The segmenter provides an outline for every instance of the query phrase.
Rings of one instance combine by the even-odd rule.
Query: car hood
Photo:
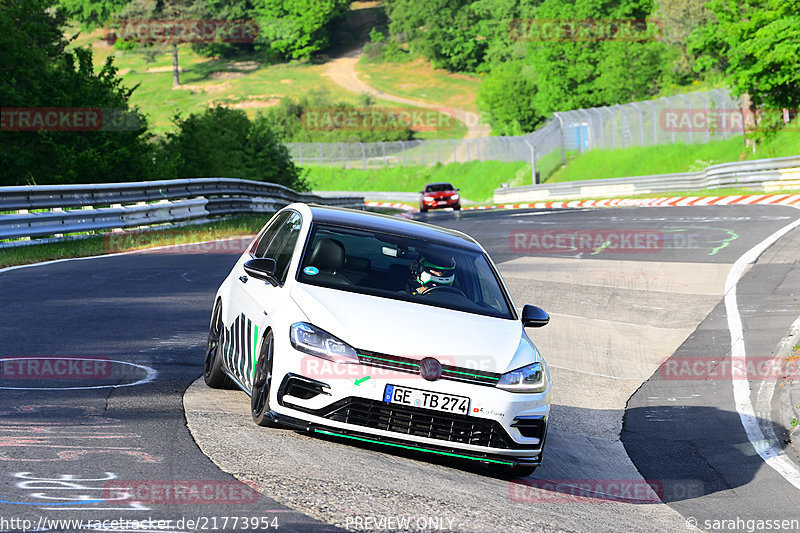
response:
[[[436,357],[441,363],[499,373],[507,371],[520,343],[523,328],[520,321],[489,317],[424,305],[297,283],[291,290],[291,297],[312,324],[334,335],[357,349],[412,358]]]

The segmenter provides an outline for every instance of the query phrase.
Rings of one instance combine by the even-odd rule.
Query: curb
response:
[[[370,207],[382,207],[400,209],[406,211],[418,212],[418,208],[415,207],[408,204],[395,202],[369,201],[365,201],[364,205]]]
[[[727,205],[743,205],[766,204],[781,205],[800,204],[800,195],[776,194],[766,195],[700,196],[665,197],[637,199],[578,200],[563,202],[540,202],[513,204],[503,204],[495,206],[482,206],[464,207],[465,210],[516,209],[539,208],[577,208],[600,207],[649,207]]]
[[[524,209],[592,208],[605,207],[647,207],[730,205],[800,205],[800,194],[768,194],[764,195],[699,196],[664,197],[637,199],[621,199],[583,200],[552,202],[538,202],[484,206],[464,206],[462,210],[492,210],[501,209],[505,210]],[[371,207],[389,207],[411,212],[419,212],[416,207],[404,203],[369,201],[364,204]]]

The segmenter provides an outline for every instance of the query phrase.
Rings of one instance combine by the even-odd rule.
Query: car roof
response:
[[[380,214],[341,208],[317,206],[309,206],[312,214],[312,222],[317,223],[363,229],[399,235],[403,235],[426,240],[440,244],[483,252],[481,246],[471,237],[458,231],[402,218]]]

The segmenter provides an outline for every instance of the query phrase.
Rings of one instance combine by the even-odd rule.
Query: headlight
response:
[[[497,384],[497,387],[503,389],[513,392],[522,393],[536,393],[545,391],[547,383],[546,376],[542,363],[538,362],[519,369],[503,374]]]
[[[352,364],[358,364],[359,360],[355,349],[332,335],[308,323],[299,322],[292,324],[290,331],[290,338],[292,346],[298,350],[318,357],[336,362]]]
[[[451,199],[454,200],[459,200],[460,196],[457,194],[455,194],[451,196]]]

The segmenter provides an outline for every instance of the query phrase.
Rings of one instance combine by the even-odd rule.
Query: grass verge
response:
[[[138,107],[147,116],[151,131],[162,134],[175,128],[172,121],[176,114],[184,116],[217,104],[244,110],[251,119],[259,112],[275,105],[284,97],[295,98],[312,90],[323,90],[329,94],[332,101],[359,105],[360,95],[346,90],[328,79],[324,62],[296,61],[278,64],[264,64],[257,53],[227,58],[206,57],[194,52],[189,44],[179,45],[180,86],[172,87],[172,56],[169,50],[147,59],[142,53],[116,49],[103,40],[105,30],[100,29],[80,34],[70,47],[88,46],[92,48],[94,66],[98,71],[109,56],[114,56],[114,64],[126,87],[136,87],[130,98],[130,104]],[[463,138],[468,128],[455,120],[451,128],[415,132],[415,139]],[[380,108],[425,110],[420,108],[377,99],[375,106]],[[69,37],[79,32],[78,27],[73,25],[65,32]]]
[[[530,164],[519,162],[478,161],[466,163],[455,163],[422,167],[392,167],[366,170],[358,169],[345,169],[338,167],[308,167],[308,178],[313,190],[420,192],[426,183],[446,181],[461,189],[461,195],[470,200],[478,202],[491,201],[493,190],[505,182],[512,186],[529,184],[531,179]]]
[[[419,58],[403,63],[369,63],[363,57],[355,67],[360,79],[365,83],[385,93],[415,100],[423,100],[432,104],[466,110],[477,113],[476,97],[481,81],[480,77],[463,74],[454,74],[442,69],[434,69],[428,60]]]
[[[766,142],[759,146],[755,154],[744,146],[744,138],[740,136],[729,139],[702,144],[676,144],[608,150],[598,149],[578,154],[574,152],[567,154],[567,163],[550,174],[542,173],[545,183],[624,177],[659,174],[700,171],[711,165],[720,163],[798,155],[800,151],[800,130],[795,126],[791,129],[784,129]],[[542,159],[551,157],[552,153]]]
[[[268,220],[270,216],[241,216],[202,224],[157,230],[107,234],[72,240],[0,249],[0,268],[17,265],[69,258],[84,257],[176,244],[217,240],[230,237],[256,234]]]

